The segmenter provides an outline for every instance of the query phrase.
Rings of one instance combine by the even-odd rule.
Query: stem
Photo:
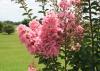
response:
[[[66,31],[66,27],[64,27],[64,46],[65,50],[64,48],[65,52],[65,71],[67,71],[67,59],[66,61],[67,53],[66,55],[67,49],[67,42]],[[66,18],[64,18],[64,23],[66,26],[66,21],[65,23]]]
[[[66,17],[64,17],[64,26],[65,24],[64,29],[64,46],[65,50],[64,48],[65,52],[65,71],[67,71],[67,61],[66,56],[67,58],[67,52],[66,54],[67,50],[67,45],[68,47],[67,42],[68,41],[67,37],[68,39],[67,35],[66,31],[67,33],[66,26],[67,23],[66,22]],[[66,13],[65,9],[64,11],[63,9],[64,15]]]
[[[42,7],[44,17],[46,15],[45,10],[45,2],[46,1],[42,0],[42,4],[43,6]]]
[[[54,9],[57,13],[59,9],[58,10],[57,0],[53,0],[52,2],[53,2]]]
[[[22,1],[21,4],[23,7],[23,8],[26,12],[30,20],[32,20],[32,19],[27,9],[24,4],[26,2],[23,3]]]
[[[65,51],[65,71],[67,71],[67,62],[66,64],[67,59],[66,61],[67,53],[66,55],[67,50],[67,46],[66,42],[67,44],[66,37],[66,28],[65,30],[65,40],[64,38],[65,42],[64,40],[65,46],[64,45]]]
[[[90,24],[91,36],[91,43],[92,47],[91,45],[92,49],[92,52],[91,50],[92,55],[92,59],[91,64],[92,64],[91,69],[91,71],[95,71],[94,60],[94,45],[93,32],[93,26],[92,21],[91,8],[91,4],[90,0],[88,0],[89,4],[89,14]]]

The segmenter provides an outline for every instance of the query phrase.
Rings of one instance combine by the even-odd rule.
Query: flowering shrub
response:
[[[80,41],[83,37],[84,28],[80,25],[80,22],[77,22],[77,17],[75,13],[75,10],[71,8],[73,7],[80,3],[80,0],[61,0],[61,1],[58,6],[59,6],[60,10],[61,9],[58,13],[53,11],[48,12],[46,16],[43,18],[42,23],[41,25],[38,21],[34,20],[33,20],[29,23],[29,27],[28,27],[24,25],[20,24],[17,29],[18,29],[18,31],[19,37],[22,42],[23,43],[25,44],[29,52],[33,55],[33,54],[42,56],[42,57],[46,59],[53,58],[59,56],[60,52],[60,48],[61,49],[65,48],[65,65],[67,61],[66,58],[66,53],[67,49],[69,51],[75,51],[75,52],[79,51],[81,46]],[[32,67],[29,67],[29,71],[32,71],[31,68]],[[65,71],[66,71],[66,65],[65,67]]]
[[[19,36],[22,42],[25,43],[25,44],[27,47],[30,53],[32,54],[36,53],[35,54],[43,55],[45,57],[53,57],[58,55],[59,53],[61,37],[60,32],[61,34],[62,30],[60,27],[59,20],[56,15],[55,13],[55,15],[51,13],[52,14],[47,15],[44,19],[42,25],[38,23],[38,22],[34,20],[29,23],[29,27],[26,26],[21,24],[21,25],[18,26],[18,30]]]

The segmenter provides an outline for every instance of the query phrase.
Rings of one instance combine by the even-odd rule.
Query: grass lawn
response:
[[[24,45],[23,46],[21,42],[20,42],[16,33],[10,35],[2,34],[0,32],[0,71],[27,71],[28,63],[29,65],[32,60],[31,56],[30,55],[25,48]]]
[[[38,68],[41,69],[43,67],[45,66],[41,64],[39,66],[38,63],[38,59],[32,58],[32,56],[30,55],[25,47],[20,41],[17,34],[16,33],[9,35],[0,33],[0,71],[27,71],[28,65],[33,61],[35,62],[33,63],[37,66],[35,66],[38,70]],[[60,59],[62,63],[64,62]],[[70,68],[69,66],[68,68]]]

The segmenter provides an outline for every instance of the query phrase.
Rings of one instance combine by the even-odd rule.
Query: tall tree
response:
[[[100,54],[99,56],[100,52],[100,21],[99,23],[100,18],[98,17],[100,17],[99,12],[100,14],[100,4],[99,0],[84,0],[83,3],[83,11],[84,17],[83,17],[85,21],[84,27],[85,25],[86,29],[84,41],[84,47],[87,47],[85,48],[90,50],[86,52],[88,52],[87,55],[89,55],[87,59],[89,60],[87,61],[89,65],[90,71],[99,71],[98,66],[100,63],[97,62],[100,62],[99,60]]]

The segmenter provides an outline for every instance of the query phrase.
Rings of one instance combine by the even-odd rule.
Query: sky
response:
[[[7,20],[16,22],[21,21],[25,18],[27,17],[23,16],[22,17],[22,13],[24,13],[24,10],[20,8],[19,9],[19,5],[13,2],[10,1],[12,0],[0,0],[0,21],[6,21]],[[38,16],[39,18],[43,16],[38,13],[37,12],[42,8],[39,7],[39,3],[36,3],[35,0],[28,0],[27,4],[28,2],[28,7],[33,9],[33,14],[34,16]]]

